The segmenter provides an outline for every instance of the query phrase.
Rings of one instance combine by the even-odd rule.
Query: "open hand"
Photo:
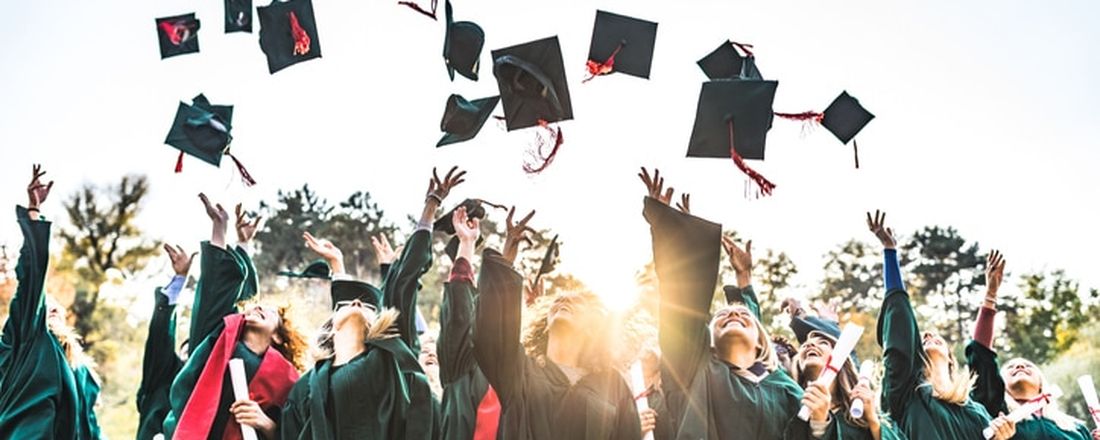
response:
[[[730,264],[734,268],[737,278],[738,287],[743,288],[748,286],[751,282],[751,273],[753,262],[751,251],[752,240],[747,241],[743,249],[736,244],[731,238],[723,235],[721,238],[723,247],[728,255]]]
[[[438,175],[437,170],[433,167],[433,176],[430,181],[427,196],[429,200],[433,199],[440,204],[449,194],[452,189],[465,181],[464,178],[466,171],[460,171],[457,166],[453,166],[448,172],[444,178],[440,179]]]
[[[219,204],[212,204],[206,195],[200,192],[199,197],[203,204],[206,212],[208,216],[215,225],[228,225],[229,213]]]
[[[876,211],[873,219],[870,212],[867,212],[867,224],[870,230],[879,240],[885,249],[896,249],[897,243],[892,228],[885,227],[885,212]]]
[[[529,232],[536,232],[533,228],[529,227],[528,223],[535,214],[535,210],[533,210],[517,223],[513,219],[515,211],[514,205],[510,209],[506,219],[505,244],[504,242],[503,257],[511,263],[514,263],[515,259],[518,254],[520,242],[527,241],[530,245],[530,240],[525,236]]]
[[[194,258],[198,252],[188,255],[183,248],[178,245],[174,247],[170,245],[166,244],[163,247],[170,259],[175,274],[177,275],[186,277],[189,272],[191,266]]]
[[[47,173],[42,170],[41,165],[35,164],[32,168],[32,179],[30,183],[27,187],[28,201],[27,209],[38,209],[43,202],[47,199],[54,183],[52,180],[47,184],[41,184],[41,177]]]
[[[454,210],[452,220],[455,230],[455,234],[461,243],[466,243],[475,244],[480,234],[480,219],[469,217],[465,207],[461,206]]]
[[[330,241],[326,239],[319,239],[313,236],[307,230],[302,236],[306,247],[324,259],[330,266],[334,274],[341,274],[345,272],[343,256],[342,251]]]
[[[375,251],[376,257],[380,264],[389,264],[396,260],[397,254],[391,246],[387,237],[383,234],[379,234],[371,237],[371,243]]]
[[[259,228],[259,226],[263,218],[261,215],[249,222],[247,213],[243,212],[241,204],[237,204],[235,208],[236,224],[236,230],[239,243],[248,243],[254,238]]]
[[[986,298],[992,300],[996,299],[998,290],[1002,283],[1004,275],[1004,270],[1006,261],[1001,253],[994,249],[988,256],[985,275],[986,277],[987,289]]]
[[[641,171],[638,175],[645,185],[647,186],[648,196],[666,205],[670,204],[674,189],[670,187],[666,190],[664,188],[664,180],[660,175],[659,169],[655,169],[652,178],[647,169],[642,166]]]
[[[676,208],[678,209],[683,213],[689,215],[691,214],[690,205],[690,193],[681,193],[681,201],[677,203]]]

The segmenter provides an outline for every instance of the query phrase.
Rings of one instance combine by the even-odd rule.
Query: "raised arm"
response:
[[[885,226],[885,213],[876,212],[874,216],[867,212],[867,223],[870,230],[882,244],[884,248],[884,273],[887,292],[883,301],[877,325],[877,338],[880,345],[884,348],[883,361],[885,372],[882,381],[882,395],[883,407],[893,414],[901,414],[912,397],[923,372],[923,349],[920,333],[908,295],[901,280],[899,263],[896,252],[896,243],[892,229]]]
[[[665,389],[681,390],[686,389],[698,366],[708,351],[710,346],[708,324],[709,310],[717,282],[721,226],[676,210],[667,205],[673,193],[671,188],[665,190],[658,170],[652,176],[643,168],[639,175],[647,187],[649,194],[644,200],[643,213],[651,228],[653,255],[660,291],[659,321],[659,343],[665,368],[662,372]]]
[[[171,261],[175,274],[168,285],[155,291],[155,308],[149,324],[149,328],[144,350],[141,381],[137,395],[138,412],[144,414],[153,409],[151,405],[156,403],[154,393],[162,392],[166,403],[169,387],[182,363],[175,351],[176,336],[175,309],[179,295],[183,288],[195,254],[188,255],[180,246],[163,245]]]
[[[723,287],[728,304],[739,303],[745,304],[753,313],[759,321],[764,322],[759,302],[754,290],[751,285],[751,274],[753,263],[751,251],[752,247],[752,240],[747,241],[743,249],[728,237],[722,235],[721,240],[722,246],[728,255],[730,264],[734,268],[736,276],[736,285]]]
[[[18,350],[19,346],[31,339],[45,334],[47,330],[44,290],[46,273],[49,259],[49,242],[51,223],[39,219],[40,204],[46,200],[54,182],[42,184],[40,179],[46,173],[36,164],[33,168],[31,183],[27,186],[28,200],[28,207],[16,207],[16,215],[23,237],[23,241],[16,269],[18,284],[9,306],[9,318],[4,327],[3,343],[13,350]]]
[[[204,194],[199,195],[212,222],[211,240],[202,243],[200,254],[200,275],[195,291],[189,340],[192,347],[196,346],[218,327],[224,317],[237,312],[236,305],[240,297],[247,276],[248,270],[238,255],[226,247],[226,235],[229,215],[220,204],[212,204]]]
[[[970,393],[971,399],[983,405],[991,415],[1008,412],[1005,402],[1005,383],[1000,373],[997,356],[993,348],[993,329],[996,312],[997,293],[1003,279],[1005,261],[1001,253],[995,250],[988,254],[985,273],[987,290],[983,304],[979,310],[972,341],[967,346],[965,352],[968,364],[972,372],[976,374],[976,382]]]
[[[444,294],[441,310],[441,327],[437,343],[441,382],[446,386],[462,377],[475,367],[473,323],[475,311],[476,291],[473,283],[474,275],[472,264],[475,244],[480,232],[479,219],[467,219],[464,207],[454,211],[453,222],[459,242],[457,256],[444,289]]]

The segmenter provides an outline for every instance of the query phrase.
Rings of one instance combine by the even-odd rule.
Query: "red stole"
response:
[[[473,440],[496,440],[497,434],[501,413],[501,405],[493,387],[489,386],[485,394],[479,404],[477,410]]]
[[[214,344],[209,357],[182,412],[174,434],[174,438],[195,439],[204,439],[209,437],[209,431],[214,422],[222,392],[224,379],[231,358],[244,326],[244,314],[234,314],[224,317],[225,328]],[[250,398],[258,403],[265,412],[279,408],[285,403],[288,393],[300,375],[292,364],[283,357],[277,350],[270,348],[266,352],[256,373],[249,383]],[[242,439],[240,426],[232,416],[229,416],[222,438],[235,440]]]

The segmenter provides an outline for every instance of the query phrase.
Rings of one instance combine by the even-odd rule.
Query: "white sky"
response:
[[[398,221],[419,210],[431,166],[457,164],[470,170],[469,179],[452,197],[476,196],[538,210],[534,226],[555,228],[566,242],[562,268],[576,273],[604,295],[626,294],[636,272],[649,258],[649,235],[641,213],[643,188],[634,175],[640,165],[659,165],[675,188],[692,192],[694,212],[753,237],[758,247],[786,250],[800,267],[799,284],[816,285],[824,253],[850,237],[866,237],[863,210],[885,208],[895,229],[908,232],[927,224],[956,225],[966,238],[1004,249],[1012,271],[1064,268],[1087,285],[1100,286],[1092,250],[1100,246],[1095,217],[1100,185],[1097,128],[1100,118],[1098,3],[1085,0],[1045,2],[1001,1],[582,1],[456,0],[456,19],[477,21],[487,33],[480,81],[448,80],[441,56],[443,22],[433,22],[389,0],[314,0],[323,57],[269,76],[256,34],[222,34],[222,1],[118,0],[110,1],[11,2],[0,17],[0,188],[0,207],[22,203],[31,162],[43,162],[57,183],[45,214],[60,217],[60,200],[84,182],[113,183],[123,173],[149,173],[153,189],[140,222],[151,236],[193,247],[209,230],[195,193],[205,191],[216,199],[252,203],[307,182],[332,201],[365,189]],[[751,164],[779,185],[773,198],[749,201],[742,197],[744,179],[728,160],[684,159],[703,73],[693,63],[727,38],[754,44],[763,75],[780,81],[775,107],[779,111],[821,110],[845,88],[878,116],[858,137],[862,170],[853,170],[851,152],[822,128],[802,137],[799,124],[777,120],[768,138],[768,162]],[[576,120],[561,124],[566,141],[556,162],[542,176],[526,177],[519,166],[534,131],[505,132],[492,120],[473,141],[435,149],[445,99],[452,91],[471,99],[497,94],[488,51],[556,34],[562,43]],[[249,190],[240,185],[228,160],[219,171],[188,157],[183,175],[172,174],[177,151],[162,144],[178,102],[203,92],[215,103],[234,104],[234,150],[260,183]],[[660,22],[651,80],[615,75],[580,84],[596,8]],[[153,18],[196,11],[202,22],[200,53],[160,61]],[[0,223],[0,242],[18,248],[18,229],[10,219]]]

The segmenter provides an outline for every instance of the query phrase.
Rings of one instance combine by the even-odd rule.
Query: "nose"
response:
[[[354,307],[362,307],[363,305],[363,304],[360,300],[356,299],[354,301],[353,299],[350,305]]]

